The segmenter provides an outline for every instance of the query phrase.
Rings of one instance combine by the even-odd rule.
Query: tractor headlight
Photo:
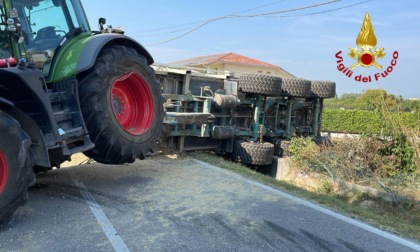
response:
[[[16,32],[16,28],[14,24],[14,20],[12,18],[8,18],[10,19],[7,19],[7,25],[8,25],[7,27],[8,31],[12,32]]]
[[[18,18],[18,13],[17,9],[13,8],[14,9],[11,9],[8,11],[10,19],[11,18]]]
[[[9,31],[12,32],[16,32],[16,27],[13,25],[9,25],[8,28]]]
[[[7,27],[8,31],[13,32],[20,32],[21,30],[21,24],[19,22],[15,22],[15,20],[11,18],[7,19],[7,25],[8,25]]]

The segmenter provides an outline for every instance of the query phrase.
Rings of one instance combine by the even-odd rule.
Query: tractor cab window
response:
[[[22,25],[23,34],[28,55],[28,59],[33,61],[36,67],[42,69],[45,75],[48,75],[54,54],[65,36],[71,31],[76,28],[84,28],[84,22],[79,22],[80,18],[78,13],[76,13],[73,7],[75,0],[15,0],[13,6],[19,13],[19,18]]]
[[[0,2],[0,59],[4,59],[8,58],[12,56],[12,49],[9,36],[8,37],[7,24],[7,18],[6,11],[4,7],[3,2]]]

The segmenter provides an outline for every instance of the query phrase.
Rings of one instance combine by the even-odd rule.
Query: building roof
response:
[[[251,58],[234,53],[225,53],[223,54],[219,54],[203,56],[192,58],[174,62],[169,63],[169,65],[184,66],[194,65],[198,65],[202,64],[204,65],[216,63],[237,63],[249,65],[253,65],[266,67],[270,67],[279,68],[278,66]]]
[[[216,54],[213,55],[201,56],[187,59],[168,63],[168,65],[177,67],[184,66],[208,65],[216,63],[227,63],[240,64],[254,66],[264,67],[275,68],[292,77],[296,77],[295,76],[282,68],[276,65],[265,62],[234,53],[230,53]]]

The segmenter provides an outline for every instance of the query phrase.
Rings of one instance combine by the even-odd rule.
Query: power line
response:
[[[263,17],[271,16],[277,14],[299,11],[301,10],[319,7],[319,6],[328,5],[342,0],[333,0],[331,1],[325,2],[307,6],[299,7],[291,9],[272,12],[256,14],[244,15],[235,15],[237,14],[232,15],[224,16],[207,20],[203,22],[203,23],[188,31],[170,39],[156,43],[147,45],[148,46],[154,46],[170,42],[185,36],[197,30],[210,23],[220,20],[224,19],[237,18]],[[319,12],[300,15],[288,16],[275,16],[278,17],[293,17],[309,15],[313,15],[340,10],[346,8],[348,8],[371,1],[372,0],[367,0],[358,3],[337,8],[326,11],[321,11]]]
[[[197,22],[192,22],[183,24],[168,26],[163,27],[154,29],[153,29],[138,31],[130,34],[146,33],[149,32],[164,30],[170,29],[178,27],[186,26],[190,26],[194,24],[198,24],[203,22],[205,21],[195,21]]]
[[[322,11],[309,13],[305,14],[289,16],[272,16],[267,18],[286,18],[295,17],[308,16],[322,14],[324,13],[337,11],[342,9],[349,8],[354,6],[359,5],[372,1],[373,0],[367,0],[357,3],[341,7],[331,9]]]
[[[282,1],[278,1],[266,4],[261,6],[255,7],[250,9],[235,13],[229,15],[234,15],[243,13],[251,11],[258,9],[259,9],[272,5],[282,2],[287,1],[285,0],[280,0]]]
[[[237,18],[254,17],[267,16],[271,15],[284,13],[289,12],[299,11],[305,9],[313,8],[318,7],[324,5],[326,5],[341,1],[342,0],[333,0],[331,1],[325,2],[308,6],[300,7],[292,9],[280,11],[265,13],[256,14],[244,15],[233,15],[232,18]]]
[[[208,19],[206,20],[204,20],[193,22],[183,24],[168,26],[163,27],[154,29],[150,29],[141,31],[138,31],[130,34],[132,34],[145,33],[150,32],[170,29],[183,26],[190,26],[194,24],[197,24],[202,23],[208,21]],[[227,15],[225,16],[230,16],[247,12],[258,9],[266,7],[272,5],[282,2],[287,1],[285,0],[280,0],[282,1],[277,1],[263,5],[259,6],[253,8],[238,12]]]
[[[373,0],[368,0],[354,4],[348,5],[341,7],[326,10],[318,12],[313,12],[305,14],[288,16],[285,15],[281,16],[267,16],[264,18],[288,18],[305,16],[309,16],[332,12],[362,4],[372,1]],[[136,34],[152,32],[157,31],[170,29],[178,27],[186,26],[190,26],[194,24],[199,24],[207,21],[209,20],[201,20],[203,21],[199,21],[182,24],[152,29],[135,32],[131,32],[130,35],[136,35]],[[181,28],[183,29],[179,29],[171,31],[165,32],[149,35],[139,35],[136,37],[154,37],[171,34],[183,31],[189,30],[191,28]],[[253,8],[238,12],[228,15],[226,16],[232,16],[232,18],[237,18],[234,15],[250,11],[283,2],[288,0],[281,0],[283,1],[278,1],[267,4]],[[243,16],[238,17],[239,18]]]
[[[224,19],[233,18],[246,17],[244,16],[234,16],[230,15],[228,16],[224,16],[216,18],[210,19],[201,24],[194,28],[182,34],[167,40],[152,44],[146,45],[149,46],[153,46],[162,44],[170,42],[180,38],[189,34],[195,31],[212,22]],[[270,12],[270,14],[278,14],[287,12],[291,12],[305,9],[317,7],[323,5],[329,4],[340,1],[342,0],[332,0],[332,1],[316,4],[308,6],[300,7],[281,11],[275,12]],[[262,13],[264,14],[259,14],[262,15],[266,15],[269,13]]]
[[[183,31],[189,30],[192,28],[181,28],[183,29],[179,29],[171,31],[163,32],[154,34],[142,35],[138,35],[135,37],[155,37],[165,35],[176,33]],[[137,33],[130,33],[131,36]]]

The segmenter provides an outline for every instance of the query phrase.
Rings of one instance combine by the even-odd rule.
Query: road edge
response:
[[[420,244],[408,240],[382,230],[357,220],[348,217],[321,206],[299,198],[287,193],[280,190],[246,178],[238,174],[225,170],[221,168],[199,160],[192,158],[193,161],[213,170],[233,177],[234,178],[262,189],[286,198],[294,201],[300,204],[323,213],[340,220],[363,229],[370,232],[392,241],[413,249],[419,251],[420,251]]]

